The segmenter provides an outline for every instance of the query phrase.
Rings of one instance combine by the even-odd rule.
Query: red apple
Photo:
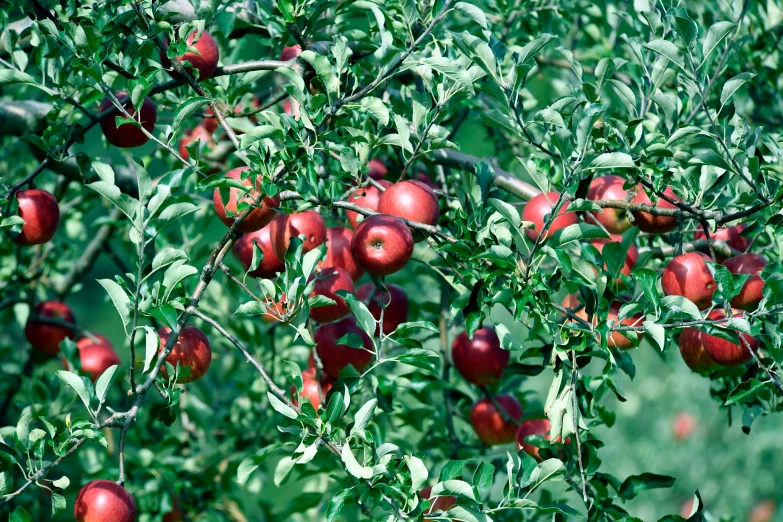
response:
[[[181,368],[187,366],[190,370],[190,376],[178,378],[178,383],[189,383],[199,379],[206,374],[210,366],[212,358],[212,351],[206,335],[197,327],[190,325],[185,325],[182,329],[173,348],[166,361],[176,368],[178,362]],[[159,351],[162,352],[171,332],[171,328],[167,326],[158,330],[158,334],[161,340]],[[165,366],[160,369],[165,377]]]
[[[464,331],[453,340],[451,352],[454,366],[466,381],[478,385],[484,385],[493,384],[502,378],[504,369],[508,365],[511,353],[501,348],[499,339],[494,329],[489,326],[476,330],[471,340]]]
[[[704,261],[710,261],[709,257],[699,252],[688,252],[672,259],[666,266],[662,275],[662,289],[667,296],[677,295],[684,297],[696,304],[699,310],[704,310],[712,304],[712,297],[716,289],[716,284],[710,271]]]
[[[678,220],[676,216],[661,216],[639,211],[632,211],[635,220],[635,224],[641,231],[653,234],[659,234],[669,232],[677,228],[677,222]],[[631,203],[653,206],[652,202],[642,186],[640,184],[636,189],[636,194]],[[660,198],[654,206],[663,209],[677,209],[677,206],[661,198]],[[681,201],[669,186],[662,193],[677,201]]]
[[[351,364],[356,370],[360,372],[367,368],[373,359],[373,346],[372,341],[366,333],[357,326],[354,317],[349,317],[337,322],[322,325],[315,331],[314,338],[318,355],[323,365],[323,371],[329,377],[337,379],[341,370]],[[347,334],[354,334],[362,339],[364,349],[337,344],[337,341]]]
[[[381,181],[385,177],[388,172],[387,168],[383,162],[377,159],[371,159],[368,164],[368,176],[373,179],[377,181]]]
[[[747,227],[743,224],[739,224],[731,227],[722,227],[710,234],[710,239],[724,241],[727,245],[736,250],[743,252],[750,246],[750,239],[741,236],[742,231]],[[695,233],[695,240],[703,240],[707,238],[703,230],[700,230]],[[718,259],[721,260],[726,259],[718,255]]]
[[[245,234],[239,238],[232,248],[232,251],[240,261],[245,270],[249,270],[252,264],[254,249],[258,247],[263,254],[263,258],[256,269],[248,273],[247,276],[268,279],[276,276],[276,274],[285,270],[284,264],[278,260],[272,247],[270,235],[270,224],[257,231]],[[283,215],[277,215],[274,219],[285,219]]]
[[[537,195],[526,204],[521,215],[522,220],[534,223],[535,229],[526,229],[525,233],[531,241],[536,241],[544,228],[545,216],[549,215],[561,194],[554,192],[550,192]],[[547,232],[547,238],[557,231],[577,223],[577,215],[574,213],[568,213],[567,209],[570,203],[566,202],[561,207],[557,216],[552,222]]]
[[[180,156],[184,159],[189,159],[189,154],[186,147],[193,141],[199,141],[199,147],[213,147],[215,144],[212,138],[211,132],[203,125],[199,125],[194,128],[187,131],[184,137],[179,140],[178,149]]]
[[[596,178],[591,183],[587,195],[587,199],[595,201],[601,200],[618,201],[626,201],[628,192],[623,187],[626,181],[625,178],[613,175],[608,175]],[[593,212],[594,219],[605,227],[611,234],[621,234],[633,225],[628,218],[628,212],[623,209],[604,208],[601,212]]]
[[[514,442],[517,429],[516,423],[505,420],[500,412],[488,397],[475,403],[471,409],[470,420],[473,428],[480,440],[490,446],[499,444]],[[501,394],[495,396],[495,400],[508,414],[512,419],[519,419],[523,414],[522,406],[513,396]]]
[[[631,244],[625,258],[625,262],[621,270],[621,274],[630,277],[633,269],[637,263],[639,255],[638,250],[635,244]],[[612,234],[610,239],[602,238],[592,239],[591,244],[601,252],[603,251],[603,246],[608,243],[612,242],[621,243],[623,239],[621,235]]]
[[[777,508],[775,502],[770,499],[765,499],[758,502],[752,509],[748,517],[748,522],[770,522],[774,519]]]
[[[363,275],[363,270],[356,263],[351,252],[350,246],[353,235],[353,231],[343,226],[338,228],[330,228],[326,230],[326,237],[327,251],[326,258],[318,266],[322,268],[338,267],[344,269],[354,281],[358,281]]]
[[[722,264],[733,274],[748,274],[752,276],[747,279],[739,294],[731,300],[732,307],[747,310],[754,310],[762,299],[763,295],[764,282],[759,275],[760,273],[768,263],[767,259],[760,255],[752,253],[745,253],[725,260]]]
[[[74,515],[76,522],[137,522],[137,510],[135,500],[131,493],[121,486],[108,480],[94,480],[85,485],[79,492],[74,503]]]
[[[369,274],[379,276],[390,275],[402,269],[408,262],[412,256],[414,243],[412,233],[405,223],[396,217],[382,214],[369,216],[357,227],[351,242],[351,250],[354,258],[359,266]]]
[[[739,337],[745,341],[741,341],[739,345],[715,336],[702,332],[702,341],[707,354],[717,363],[724,366],[736,366],[744,364],[752,358],[749,348],[756,352],[760,344],[757,339],[748,335],[740,333]],[[726,317],[724,310],[716,309],[709,313],[707,318],[713,320],[718,320]],[[742,317],[745,313],[732,311],[733,317]]]
[[[201,35],[195,43],[193,41],[199,32],[194,31],[187,37],[187,45],[195,48],[199,53],[188,51],[176,58],[181,62],[188,61],[190,66],[184,64],[184,69],[192,76],[194,76],[194,67],[198,72],[197,81],[203,81],[211,77],[214,73],[218,65],[219,57],[219,51],[217,43],[211,35],[206,31],[202,31]],[[165,52],[161,51],[160,54],[161,63],[168,71],[171,76],[178,79],[178,74],[172,69],[172,63]]]
[[[59,344],[66,338],[73,339],[74,333],[72,329],[67,327],[41,322],[34,319],[31,314],[25,328],[25,337],[35,350],[47,355],[55,355],[60,351]],[[59,319],[75,325],[75,318],[70,308],[64,303],[52,300],[38,303],[35,308],[35,315],[47,318]]]
[[[676,440],[681,442],[691,437],[696,429],[697,423],[696,419],[692,414],[685,412],[680,412],[675,418],[672,425],[672,429],[674,437]]]
[[[241,173],[251,169],[246,166],[233,169],[226,173],[225,177],[241,181],[244,186],[253,187],[242,195],[239,202],[244,202],[255,206],[237,228],[239,232],[247,233],[259,230],[269,224],[276,217],[276,212],[271,209],[279,207],[280,201],[278,197],[272,197],[264,196],[262,201],[257,201],[262,193],[260,176],[256,176],[255,185],[250,177],[242,179]],[[239,188],[229,187],[229,203],[224,202],[217,187],[213,193],[213,205],[219,218],[226,226],[231,227],[236,217],[245,210],[237,211]],[[232,215],[228,215],[229,211]]]
[[[270,226],[270,236],[274,252],[278,259],[283,260],[291,239],[300,235],[304,235],[303,252],[308,252],[324,243],[326,236],[326,226],[323,217],[317,212],[313,210],[282,215],[281,219],[276,219]]]
[[[409,303],[407,295],[400,286],[392,284],[385,284],[389,292],[383,292],[384,300],[386,306],[383,316],[383,333],[387,335],[391,333],[401,324],[408,321]],[[367,283],[358,288],[357,293],[357,297],[362,301],[366,303],[370,312],[377,321],[380,321],[381,309],[381,290],[376,288],[373,283]]]
[[[415,174],[415,179],[420,182],[423,183],[433,190],[435,190],[437,187],[435,183],[432,179],[427,173],[420,171]]]
[[[616,347],[622,349],[629,349],[634,347],[635,343],[620,331],[613,331],[608,338],[608,346],[613,348]],[[620,321],[620,325],[625,326],[643,326],[644,320],[640,313],[631,317],[626,317]],[[610,307],[607,319],[612,321],[616,325],[618,321],[620,309],[622,305],[620,302],[613,302]]]
[[[550,429],[550,421],[547,419],[530,419],[521,423],[518,428],[515,436],[518,450],[522,449],[526,453],[539,461],[543,460],[540,454],[540,448],[529,442],[525,442],[526,437],[537,435],[542,436],[548,441],[550,437],[549,433]]]
[[[344,290],[354,294],[354,286],[353,281],[348,272],[338,267],[333,267],[322,270],[316,277],[315,288],[312,295],[320,295],[334,300],[337,304],[326,306],[316,307],[310,308],[310,317],[314,320],[321,323],[326,323],[338,320],[343,318],[350,314],[350,308],[341,297],[336,294],[337,291]]]
[[[378,204],[378,212],[402,218],[410,221],[435,226],[438,221],[440,210],[437,197],[430,187],[417,180],[409,180],[396,183],[387,188],[380,196]]]
[[[378,211],[378,207],[381,191],[372,185],[355,189],[352,194],[348,199],[348,202],[369,210]],[[351,210],[346,210],[346,216],[354,229],[356,229],[361,215]],[[393,184],[386,180],[380,180],[379,184],[387,188]]]
[[[317,410],[322,403],[322,398],[325,400],[329,391],[334,383],[334,379],[326,378],[319,383],[315,368],[309,368],[302,372],[303,387],[299,397],[308,399],[313,407]],[[297,406],[299,406],[299,402],[296,397],[296,386],[291,386],[291,400]]]
[[[693,512],[693,507],[694,501],[692,497],[683,502],[680,508],[680,516],[685,519],[688,519],[691,515],[692,510]]]
[[[268,322],[278,322],[278,317],[282,318],[289,309],[289,305],[286,300],[285,293],[283,293],[281,297],[280,301],[274,302],[271,298],[266,301],[267,312],[262,315],[262,319]],[[273,311],[275,315],[269,312]]]
[[[564,299],[562,303],[563,307],[571,311],[575,316],[587,321],[588,319],[588,314],[580,299],[579,294],[569,294]],[[593,323],[597,325],[597,320],[594,316]],[[568,322],[576,322],[576,320],[572,319]]]
[[[680,334],[679,341],[680,352],[684,362],[693,371],[699,373],[707,372],[716,369],[718,365],[712,360],[705,350],[703,342],[703,332],[695,328],[684,328]]]
[[[76,344],[78,348],[82,371],[91,375],[92,380],[96,381],[106,370],[112,366],[120,364],[120,359],[111,342],[105,337],[99,334],[92,334],[97,339],[94,341],[88,337],[84,337],[78,340]]]
[[[301,55],[302,49],[300,45],[297,44],[293,46],[284,47],[281,53],[280,60],[283,61],[288,61]]]
[[[116,116],[123,116],[114,106],[109,98],[104,98],[100,106],[101,113],[113,108],[111,113],[99,122],[104,135],[109,143],[115,146],[123,148],[131,148],[141,146],[147,142],[148,138],[141,129],[129,123],[124,123],[117,127],[116,122]],[[141,126],[149,133],[153,132],[157,116],[156,107],[152,99],[148,97],[144,99],[139,115],[132,105],[130,97],[126,91],[118,91],[115,96],[130,116],[140,122]]]
[[[17,245],[28,246],[46,243],[50,241],[56,232],[59,222],[60,213],[58,203],[52,194],[46,191],[37,189],[29,189],[16,192],[16,197],[18,204],[17,214],[25,221],[20,233],[12,239]]]
[[[172,510],[164,515],[162,522],[184,522],[184,517],[181,510],[180,510],[178,502],[175,497],[173,500],[173,505]]]
[[[425,513],[432,513],[440,511],[447,511],[448,509],[456,504],[456,497],[445,495],[447,496],[438,496],[436,500],[431,503],[431,508]],[[428,500],[431,499],[432,486],[427,486],[422,488],[418,494],[419,498]]]

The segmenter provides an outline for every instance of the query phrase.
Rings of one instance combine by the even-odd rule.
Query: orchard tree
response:
[[[69,1],[2,2],[0,133],[2,137],[0,332],[0,516],[15,521],[57,519],[96,522],[203,520],[636,520],[625,502],[649,489],[670,487],[676,479],[650,470],[619,478],[602,471],[597,428],[615,424],[612,404],[644,369],[633,364],[640,349],[681,356],[728,416],[727,429],[744,429],[751,453],[753,420],[781,409],[782,235],[780,40],[783,12],[776,1],[411,0]],[[283,503],[271,491],[294,477],[311,481]],[[88,314],[104,317],[108,307],[120,320],[94,332],[80,326]],[[552,380],[548,395],[532,394],[526,383],[536,374]],[[84,286],[97,280],[104,297],[87,301]],[[697,491],[689,518],[707,517]]]

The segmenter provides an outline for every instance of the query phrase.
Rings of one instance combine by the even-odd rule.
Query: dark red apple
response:
[[[373,179],[377,181],[381,180],[385,177],[388,172],[387,168],[383,162],[377,159],[371,159],[368,164],[368,176]]]
[[[747,279],[739,294],[734,297],[731,301],[732,307],[747,310],[754,310],[762,299],[763,295],[764,282],[759,275],[760,273],[768,263],[767,259],[760,255],[752,253],[745,253],[725,260],[722,264],[733,274],[748,274],[752,276]]]
[[[354,286],[353,281],[348,272],[341,268],[337,267],[333,267],[322,270],[316,277],[315,288],[312,295],[320,295],[334,300],[337,304],[310,308],[310,317],[314,320],[320,323],[326,323],[338,320],[343,318],[350,314],[350,308],[341,297],[336,294],[337,291],[344,290],[354,294]]]
[[[326,226],[323,217],[317,212],[313,210],[282,215],[281,219],[276,219],[270,226],[270,236],[274,252],[278,259],[283,260],[291,239],[300,235],[304,235],[303,252],[308,252],[324,243],[326,236]]]
[[[639,255],[638,250],[635,244],[631,244],[625,258],[625,262],[621,270],[621,274],[630,277],[633,269],[637,263]],[[612,242],[621,243],[623,239],[621,235],[612,234],[609,239],[603,238],[599,238],[591,240],[591,244],[601,252],[603,251],[603,246],[608,243]]]
[[[13,238],[14,243],[24,246],[28,246],[46,243],[50,241],[56,232],[59,222],[60,213],[58,203],[54,196],[47,191],[36,189],[29,189],[16,192],[16,197],[18,204],[17,215],[26,221],[19,235]]]
[[[60,351],[59,344],[66,338],[74,339],[74,331],[70,328],[38,321],[30,315],[25,328],[25,337],[35,350],[47,355],[55,355]],[[75,325],[75,318],[70,308],[64,303],[52,300],[38,303],[35,308],[35,315],[47,318],[59,319]]]
[[[384,276],[392,274],[402,269],[408,262],[412,256],[414,244],[412,233],[406,224],[397,217],[381,214],[369,216],[357,227],[351,242],[351,251],[358,266],[371,275]]]
[[[438,496],[436,500],[431,503],[431,508],[425,513],[432,513],[440,511],[447,511],[448,509],[456,504],[456,497],[445,495],[447,496]],[[432,486],[427,486],[422,488],[418,494],[419,498],[428,500],[431,499]]]
[[[672,259],[666,266],[662,275],[662,289],[667,296],[678,295],[692,301],[701,310],[708,308],[712,303],[712,297],[716,289],[716,284],[710,271],[704,261],[710,261],[709,257],[699,252],[688,252]]]
[[[402,218],[410,221],[435,226],[438,221],[440,210],[437,197],[430,187],[418,180],[407,180],[390,185],[380,196],[378,204],[378,212]]]
[[[386,304],[386,308],[383,315],[383,333],[387,335],[391,333],[401,324],[407,322],[409,310],[409,303],[407,295],[400,286],[392,284],[385,284],[389,292],[383,292],[384,299],[383,300]],[[381,309],[381,290],[376,288],[373,283],[367,283],[358,288],[357,293],[357,297],[362,301],[366,303],[370,312],[377,321],[380,321]]]
[[[653,215],[647,212],[633,211],[634,223],[641,231],[653,234],[660,234],[672,231],[677,228],[677,216],[663,216]],[[652,202],[642,186],[638,185],[636,188],[636,194],[632,200],[632,203],[647,205],[653,207]],[[677,209],[677,206],[661,198],[660,198],[654,206],[663,209]],[[677,201],[681,201],[668,186],[662,193]]]
[[[351,252],[350,246],[353,235],[353,231],[343,226],[338,228],[330,228],[326,230],[326,237],[327,251],[326,258],[318,266],[323,269],[333,267],[338,267],[344,269],[354,281],[358,281],[363,276],[363,270],[356,263]]]
[[[521,215],[522,220],[534,223],[534,229],[526,229],[525,232],[528,238],[532,241],[536,241],[544,228],[545,217],[551,213],[554,205],[558,200],[561,194],[554,192],[550,192],[537,195],[526,204]],[[570,203],[566,202],[561,207],[557,215],[552,222],[547,232],[547,238],[557,231],[577,223],[577,214],[566,212]]]
[[[225,177],[241,181],[244,186],[253,187],[242,195],[239,201],[255,206],[237,228],[239,232],[247,233],[259,230],[269,224],[277,215],[273,208],[279,207],[280,201],[278,197],[263,196],[263,200],[257,202],[262,194],[260,176],[256,176],[255,185],[249,176],[243,180],[241,173],[251,169],[246,166],[233,169],[226,173]],[[244,211],[237,211],[239,188],[229,187],[229,203],[224,202],[217,187],[213,193],[213,205],[219,218],[226,226],[231,227],[234,223],[235,218]],[[232,215],[228,215],[229,211]]]
[[[114,106],[109,98],[104,98],[100,106],[101,112],[113,109],[111,114],[101,120],[100,125],[104,135],[109,143],[115,146],[123,148],[131,148],[141,146],[147,142],[148,138],[141,129],[129,123],[124,123],[117,127],[116,122],[116,116],[123,116]],[[142,128],[149,133],[153,132],[157,117],[156,106],[151,98],[145,97],[138,115],[136,109],[132,106],[131,99],[126,91],[117,91],[116,96],[117,100],[121,103],[129,115],[140,123]]]
[[[367,368],[374,358],[372,341],[366,333],[357,326],[354,317],[349,317],[340,321],[322,325],[315,331],[314,338],[317,353],[323,365],[323,370],[326,375],[332,378],[339,378],[340,371],[350,364],[359,372]],[[362,339],[364,349],[337,344],[337,341],[347,334],[354,334]]]
[[[546,441],[550,440],[550,420],[542,418],[540,419],[530,419],[521,423],[518,428],[515,436],[518,450],[522,449],[526,453],[540,462],[543,460],[540,454],[540,448],[529,442],[525,442],[526,437],[538,435],[544,437]]]
[[[112,344],[107,338],[99,334],[92,334],[97,339],[94,341],[88,337],[84,337],[78,340],[76,344],[78,348],[82,371],[91,375],[92,380],[96,381],[106,370],[112,366],[120,364],[120,359]]]
[[[189,383],[199,379],[206,374],[210,366],[212,358],[212,351],[206,335],[197,327],[190,325],[185,325],[182,329],[173,348],[166,361],[176,368],[178,362],[181,368],[187,366],[190,370],[190,376],[178,378],[178,383]],[[161,340],[159,351],[161,354],[172,330],[167,326],[158,330],[158,334]],[[160,369],[165,377],[165,366]]]
[[[135,500],[132,494],[120,485],[107,480],[94,480],[85,485],[79,492],[74,503],[74,515],[76,522],[137,522],[137,509]]]
[[[696,429],[697,423],[696,419],[692,414],[685,412],[680,412],[675,418],[672,424],[672,431],[675,439],[681,442],[691,437]]]
[[[628,192],[623,187],[626,181],[625,178],[613,175],[608,175],[596,178],[591,183],[587,195],[587,199],[595,201],[601,200],[616,201],[626,201]],[[603,208],[601,212],[592,212],[593,217],[612,234],[621,234],[630,228],[632,224],[628,218],[628,212],[624,209]]]
[[[742,231],[747,227],[743,224],[739,224],[731,227],[722,227],[710,235],[710,240],[718,240],[726,242],[727,245],[736,250],[743,252],[750,246],[750,240],[741,235]],[[707,238],[702,228],[702,230],[695,232],[695,240],[703,240]],[[725,258],[716,253],[716,255],[721,262]]]
[[[188,61],[190,65],[183,65],[185,70],[191,75],[195,77],[194,72],[194,67],[198,72],[197,81],[203,81],[211,77],[217,68],[219,59],[219,49],[217,43],[208,31],[202,31],[201,35],[195,43],[193,41],[199,32],[195,31],[188,36],[187,41],[188,46],[194,47],[199,53],[188,51],[176,58],[181,62]],[[166,53],[161,50],[160,55],[161,63],[168,71],[171,76],[177,79],[179,78],[170,61]]]
[[[494,329],[489,326],[476,330],[471,340],[464,331],[453,340],[451,353],[454,367],[466,381],[478,385],[486,385],[493,384],[502,378],[504,369],[508,365],[511,353],[501,348],[499,339]]]
[[[736,366],[744,364],[753,357],[748,348],[756,352],[760,344],[757,339],[749,335],[740,333],[739,336],[742,340],[739,345],[715,336],[702,332],[702,341],[705,349],[710,358],[720,365],[727,366]],[[725,312],[719,309],[716,309],[708,314],[707,318],[713,320],[718,320],[726,317]],[[745,313],[732,311],[733,317],[742,317]]]
[[[368,186],[355,189],[352,194],[348,199],[348,202],[369,210],[378,211],[378,205],[381,194],[380,190],[369,184]],[[354,229],[357,228],[361,215],[351,210],[346,210],[346,216]],[[389,181],[380,179],[379,184],[387,188],[393,184]]]
[[[684,362],[693,372],[702,373],[714,370],[718,365],[710,357],[705,350],[703,342],[703,332],[695,328],[684,328],[680,334],[679,341],[680,352]]]
[[[489,446],[513,442],[515,438],[517,427],[515,423],[504,420],[503,416],[490,399],[486,398],[475,403],[471,409],[470,420],[473,428],[480,440]],[[512,419],[519,419],[523,414],[522,406],[513,396],[501,394],[495,396],[495,400],[506,412]]]
[[[270,231],[271,225],[267,225],[258,231],[247,233],[240,237],[232,248],[232,251],[240,261],[246,272],[252,265],[254,249],[259,248],[263,254],[263,258],[256,269],[248,273],[247,276],[268,279],[276,276],[276,274],[284,271],[285,267],[283,263],[279,261],[275,254],[271,244]],[[274,219],[285,219],[283,215],[277,215]]]
[[[179,142],[178,149],[180,156],[184,159],[189,159],[189,155],[187,147],[191,142],[198,141],[200,142],[200,147],[213,147],[215,144],[212,138],[211,132],[203,125],[199,125],[194,128],[187,131],[185,135]]]
[[[308,399],[313,407],[317,410],[322,403],[322,398],[325,399],[335,380],[326,377],[322,382],[318,382],[316,368],[309,368],[302,372],[303,387],[299,397]],[[296,397],[296,386],[291,386],[291,400],[297,406],[299,406],[299,402]]]

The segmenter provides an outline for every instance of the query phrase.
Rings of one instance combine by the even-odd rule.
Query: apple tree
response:
[[[0,277],[0,516],[15,521],[58,519],[85,522],[268,520],[636,520],[626,501],[676,481],[652,469],[617,477],[602,470],[600,428],[615,425],[612,407],[645,368],[634,364],[640,350],[656,351],[672,365],[685,361],[728,417],[726,429],[744,429],[751,452],[754,419],[779,412],[783,393],[780,315],[783,311],[781,121],[779,45],[783,11],[776,1],[391,0],[79,1],[6,1],[0,14],[0,131],[2,142]],[[697,491],[689,519],[710,519]],[[532,378],[550,381],[548,394],[532,391]]]

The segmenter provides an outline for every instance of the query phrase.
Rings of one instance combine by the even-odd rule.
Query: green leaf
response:
[[[645,332],[649,334],[655,341],[661,351],[663,352],[665,347],[665,339],[666,339],[664,327],[662,325],[649,320],[643,323],[644,328]]]
[[[376,97],[369,96],[361,99],[360,104],[364,109],[368,111],[371,115],[377,119],[381,126],[386,127],[390,121],[390,114],[388,109],[382,100]]]
[[[51,492],[51,508],[52,506],[51,513],[52,517],[65,510],[67,506],[66,500],[64,496],[55,492]]]
[[[203,97],[193,97],[178,105],[173,117],[172,127],[175,132],[179,129],[182,124],[182,122],[188,118],[205,105],[209,103],[209,98]]]
[[[26,510],[19,506],[15,508],[15,509],[10,515],[9,522],[33,522],[32,518]]]
[[[135,222],[135,217],[139,202],[126,194],[120,192],[118,187],[105,181],[98,181],[85,185],[89,188],[96,191],[122,211],[132,222]]]
[[[614,152],[610,153],[605,153],[600,155],[593,160],[586,170],[608,169],[629,168],[636,168],[633,158],[627,153]]]
[[[702,61],[696,69],[700,69],[703,64],[709,60],[711,54],[717,47],[731,32],[736,27],[735,23],[727,21],[719,21],[711,26],[708,31],[702,46]]]
[[[488,198],[486,202],[493,207],[513,226],[518,229],[521,225],[521,219],[519,213],[515,207],[501,200],[493,198]]]
[[[327,507],[326,518],[328,522],[332,522],[341,514],[341,510],[344,504],[345,500],[351,492],[353,488],[348,488],[342,490],[338,493],[330,498]]]
[[[628,477],[622,484],[618,492],[619,497],[628,500],[634,498],[642,491],[650,489],[669,488],[673,486],[676,479],[672,477],[650,473],[644,473]]]
[[[658,39],[645,44],[644,47],[665,58],[677,66],[683,71],[687,73],[684,66],[684,60],[682,55],[676,45],[668,40]]]
[[[717,111],[720,113],[725,105],[742,86],[756,76],[755,73],[747,72],[742,72],[732,78],[725,83],[722,90],[720,98],[720,109]]]
[[[760,391],[768,387],[769,381],[760,381],[754,378],[752,378],[747,381],[741,383],[734,388],[729,395],[724,405],[727,406],[738,403],[753,401]]]
[[[422,460],[415,456],[406,455],[403,460],[405,460],[411,475],[411,483],[412,481],[411,489],[414,491],[419,491],[422,486],[426,483],[428,476],[428,471]]]
[[[113,365],[106,370],[98,379],[96,383],[95,390],[96,396],[100,404],[104,404],[108,390],[112,383],[119,366],[120,365]]]
[[[88,410],[91,411],[90,406],[90,396],[83,378],[71,372],[60,370],[56,374],[59,379],[74,389]]]
[[[531,491],[535,489],[543,483],[553,477],[565,471],[564,468],[563,462],[556,458],[552,458],[540,463],[533,471],[530,478],[531,486]]]
[[[460,480],[446,480],[434,486],[431,491],[431,497],[440,496],[448,496],[448,495],[468,498],[473,501],[476,501],[473,489],[467,482]]]
[[[482,461],[479,465],[473,477],[473,484],[481,495],[491,488],[493,482],[495,469],[492,465]]]
[[[342,448],[341,457],[345,465],[348,472],[355,477],[361,479],[370,479],[373,475],[373,468],[362,466],[355,458],[348,443],[344,443]]]
[[[291,419],[296,419],[298,416],[295,410],[294,410],[269,391],[267,391],[267,396],[269,400],[272,407],[279,413]]]
[[[163,301],[168,301],[171,293],[183,280],[196,274],[200,271],[194,267],[186,264],[184,260],[177,260],[165,272],[163,280],[163,286],[166,290],[163,297]]]
[[[577,241],[601,238],[609,239],[609,236],[604,229],[596,225],[577,223],[555,232],[547,241],[547,246],[556,249]]]
[[[295,464],[294,460],[290,457],[283,457],[278,463],[275,469],[274,476],[274,484],[279,487],[285,480],[288,476],[290,472],[293,468]]]
[[[243,316],[254,316],[263,315],[266,311],[266,307],[263,303],[256,301],[250,301],[240,305],[234,313],[234,315]]]
[[[355,415],[354,424],[349,433],[350,438],[351,437],[358,434],[362,434],[371,420],[378,402],[378,399],[373,398],[366,402]]]
[[[374,317],[367,307],[363,302],[356,298],[356,296],[349,292],[344,290],[339,290],[335,293],[339,296],[342,297],[353,313],[356,317],[358,326],[372,339],[374,337],[377,327],[377,323]]]
[[[0,85],[23,84],[27,84],[36,85],[36,81],[33,77],[26,73],[10,69],[0,70]]]
[[[487,19],[485,14],[480,8],[475,5],[465,2],[457,2],[454,6],[454,8],[460,10],[467,16],[473,20],[480,25],[483,29],[487,29],[488,27]]]
[[[519,52],[518,63],[522,64],[534,58],[544,47],[557,38],[557,36],[550,34],[543,34],[542,36],[524,46]]]

